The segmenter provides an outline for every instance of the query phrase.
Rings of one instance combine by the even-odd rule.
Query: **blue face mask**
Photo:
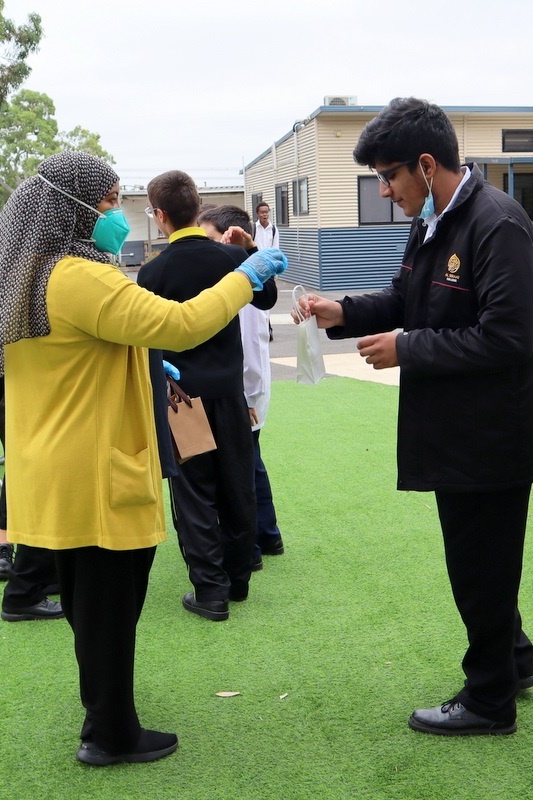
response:
[[[428,189],[428,194],[425,200],[421,210],[418,215],[422,220],[426,219],[435,214],[435,209],[434,200],[432,192],[433,176],[430,183],[428,182],[421,164],[419,161],[419,166],[421,170],[424,180]]]
[[[92,239],[96,248],[100,251],[117,255],[120,251],[130,231],[130,227],[121,208],[112,208],[101,214],[95,224],[92,234]]]

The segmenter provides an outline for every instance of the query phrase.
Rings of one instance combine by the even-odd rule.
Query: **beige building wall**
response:
[[[531,129],[533,125],[533,120],[531,116],[508,114],[477,114],[465,116],[465,124],[466,128],[464,148],[466,157],[503,157],[529,155],[524,153],[502,152],[502,129]]]
[[[216,190],[199,188],[198,190],[200,197],[201,205],[213,204],[218,206],[223,205],[233,205],[243,209],[245,208],[244,201],[244,189],[232,190],[225,190],[222,188]]]
[[[267,151],[261,159],[246,171],[245,208],[251,212],[251,195],[259,192],[272,209],[275,220],[275,184],[287,183],[289,195],[289,228],[312,229],[358,227],[358,175],[369,175],[368,168],[357,165],[353,159],[353,149],[364,127],[375,115],[371,113],[362,114],[328,113],[316,116],[294,134],[289,134]],[[457,135],[461,162],[472,157],[480,159],[500,158],[532,154],[502,153],[502,129],[533,129],[533,115],[506,113],[449,113]],[[309,184],[309,215],[296,217],[293,213],[292,182],[298,177],[307,177]],[[500,189],[504,187],[504,175],[509,170],[505,164],[488,164],[487,179]],[[514,172],[533,172],[533,164],[514,164]]]
[[[368,168],[357,165],[353,158],[353,150],[363,128],[373,115],[355,118],[344,115],[337,117],[328,114],[318,118],[318,138],[320,205],[318,224],[320,228],[349,227],[358,226],[358,188],[357,175],[369,175]]]

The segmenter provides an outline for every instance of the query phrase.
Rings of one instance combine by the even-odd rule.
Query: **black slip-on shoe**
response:
[[[261,538],[258,542],[262,555],[282,555],[284,552],[284,546],[283,541],[281,535],[277,538],[271,537],[265,537]]]
[[[192,591],[183,596],[182,601],[183,607],[189,611],[212,621],[222,621],[228,619],[229,616],[228,601],[197,601]]]
[[[35,620],[58,619],[64,618],[64,613],[60,603],[46,598],[32,606],[24,608],[10,610],[3,608],[1,615],[2,620],[11,622]]]
[[[134,752],[116,755],[109,754],[92,742],[84,742],[77,751],[76,758],[82,763],[94,766],[107,766],[120,763],[144,763],[157,760],[174,752],[178,746],[178,740],[176,734],[169,734],[143,729]]]
[[[516,731],[516,723],[502,723],[484,718],[468,710],[458,700],[449,700],[441,706],[428,709],[421,709],[414,711],[408,721],[409,727],[416,731],[438,735],[453,736],[480,735],[500,735],[511,734]]]

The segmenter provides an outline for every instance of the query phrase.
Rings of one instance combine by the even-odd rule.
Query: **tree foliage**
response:
[[[9,195],[26,177],[35,174],[38,164],[50,155],[65,149],[82,150],[104,159],[111,164],[115,163],[112,155],[105,151],[100,144],[100,135],[91,132],[77,125],[72,131],[59,133],[55,116],[55,107],[51,98],[44,94],[28,90],[20,90],[5,107],[0,117],[0,206],[4,203]]]
[[[0,178],[4,202],[9,193],[26,177],[34,173],[38,164],[46,157],[59,150],[60,146],[57,140],[58,128],[54,115],[55,109],[53,102],[47,95],[27,90],[21,90],[6,107],[0,118]]]
[[[18,27],[10,20],[5,18],[3,14],[5,2],[0,0],[0,107],[1,109],[9,94],[18,88],[28,76],[31,70],[26,61],[30,54],[37,51],[42,37],[41,17],[35,13],[31,13],[28,17],[27,24]]]
[[[60,149],[82,150],[96,156],[105,159],[110,165],[115,163],[113,156],[104,150],[100,143],[100,135],[89,131],[77,125],[73,130],[68,133],[64,132],[59,135],[59,139]]]
[[[3,15],[5,0],[0,0],[0,207],[4,203],[11,192],[27,177],[35,173],[39,163],[47,157],[64,149],[83,150],[104,159],[109,163],[115,163],[113,157],[102,148],[99,135],[77,126],[71,131],[59,133],[55,115],[55,107],[51,97],[35,91],[23,90],[12,96],[12,92],[19,87],[29,74],[31,70],[26,61],[30,54],[37,51],[42,36],[41,19],[36,13],[29,14],[27,24],[18,27]]]

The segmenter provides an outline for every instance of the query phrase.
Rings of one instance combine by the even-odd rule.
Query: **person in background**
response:
[[[446,562],[453,595],[469,639],[462,665],[467,681],[450,699],[435,707],[414,710],[407,724],[415,731],[448,736],[511,734],[516,730],[516,692],[533,686],[533,646],[522,629],[518,598],[529,500],[533,471],[533,226],[526,212],[514,199],[488,183],[475,163],[460,165],[457,139],[452,123],[440,107],[415,98],[396,98],[365,126],[354,152],[355,161],[375,171],[381,196],[398,204],[413,221],[401,266],[389,287],[377,293],[330,301],[313,294],[299,302],[305,317],[313,314],[330,338],[362,337],[357,345],[360,355],[377,369],[401,367],[398,430],[398,489],[434,492],[444,540]]]
[[[255,208],[257,218],[256,222],[252,223],[252,237],[258,250],[260,250],[271,247],[279,248],[279,232],[276,227],[270,220],[270,207],[266,202],[260,201]],[[269,341],[273,341],[273,330],[269,319],[268,323],[269,337]]]
[[[249,410],[254,447],[254,475],[257,509],[257,536],[252,566],[253,572],[263,568],[262,555],[283,555],[285,546],[278,526],[269,477],[261,455],[259,437],[266,420],[271,394],[271,374],[269,344],[269,312],[249,304],[239,311],[243,352],[244,393]],[[241,245],[249,254],[255,251],[255,244],[252,238],[252,224],[246,211],[236,206],[225,205],[199,211],[198,223],[213,240]]]
[[[35,548],[19,545],[15,554],[13,545],[7,542],[7,523],[6,480],[4,472],[4,479],[1,484],[0,495],[0,580],[7,581],[3,595],[1,618],[6,621],[19,621],[63,618],[63,613],[60,603],[48,599],[46,595],[58,593],[57,576],[54,552],[43,548]],[[4,376],[0,380],[0,440],[5,451],[5,411]]]
[[[279,232],[274,224],[270,220],[270,206],[265,202],[262,201],[257,204],[256,209],[257,221],[253,224],[252,236],[256,245],[259,250],[272,247],[279,248]]]
[[[173,520],[194,591],[186,593],[181,600],[185,610],[216,623],[229,618],[229,601],[244,601],[248,595],[256,526],[256,504],[253,480],[253,447],[248,410],[243,393],[243,358],[239,321],[236,317],[224,329],[200,345],[178,353],[172,348],[163,351],[163,358],[178,368],[181,374],[180,386],[190,397],[201,397],[218,449],[189,459],[179,466],[178,475],[170,478]],[[200,206],[196,185],[190,176],[180,170],[171,170],[152,179],[148,185],[149,210],[159,230],[168,237],[169,243],[162,253],[141,268],[137,278],[139,285],[168,299],[183,301],[215,283],[247,258],[246,250],[234,245],[223,245],[209,239],[203,229],[196,225]],[[276,283],[272,280],[253,298],[253,303],[269,309],[277,299]],[[250,258],[262,255],[256,252]]]
[[[193,348],[227,324],[265,280],[286,266],[281,253],[255,254],[203,294],[182,304],[154,296],[126,277],[113,263],[130,229],[120,208],[118,175],[102,160],[80,151],[65,151],[49,157],[12,194],[0,213],[0,374],[5,374],[6,418],[6,450],[9,454],[9,480],[7,484],[8,538],[14,543],[56,550],[62,608],[73,631],[85,717],[77,759],[92,766],[153,761],[176,751],[177,735],[141,728],[134,700],[134,662],[136,629],[157,544],[166,538],[162,487],[146,348]]]

